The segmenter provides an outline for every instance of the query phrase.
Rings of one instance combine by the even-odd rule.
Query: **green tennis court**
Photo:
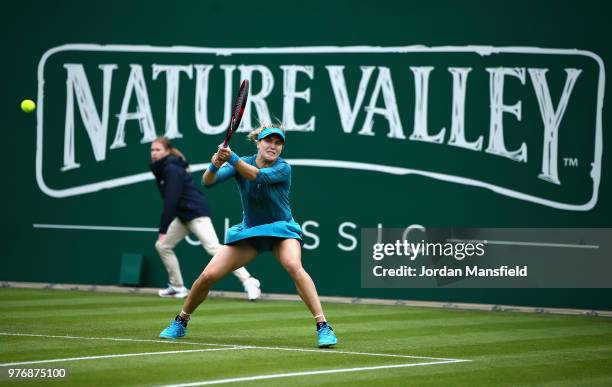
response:
[[[181,305],[180,301],[147,295],[24,289],[0,289],[0,367],[2,384],[39,385],[42,378],[9,378],[9,371],[17,369],[66,369],[66,378],[45,378],[44,384],[113,386],[166,385],[208,385],[232,383],[236,385],[447,385],[612,385],[612,319],[600,317],[450,310],[396,306],[356,305],[326,303],[326,310],[340,339],[339,345],[331,350],[317,350],[314,328],[302,303],[285,301],[264,301],[253,303],[230,299],[209,299],[190,322],[188,337],[177,341],[158,340],[157,335]]]

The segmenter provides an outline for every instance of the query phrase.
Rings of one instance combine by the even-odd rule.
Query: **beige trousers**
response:
[[[184,284],[178,260],[173,250],[176,245],[191,231],[198,239],[208,254],[214,256],[221,246],[211,221],[210,217],[199,217],[190,221],[185,224],[176,218],[172,221],[167,230],[165,239],[162,243],[156,242],[155,247],[169,275],[169,282],[172,286],[179,287],[184,286]],[[250,277],[249,273],[243,266],[232,273],[242,282]]]

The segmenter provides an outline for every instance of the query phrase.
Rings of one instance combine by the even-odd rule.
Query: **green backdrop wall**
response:
[[[0,222],[2,268],[0,280],[108,284],[117,283],[122,253],[142,253],[145,257],[144,286],[164,286],[167,277],[153,247],[162,204],[148,169],[150,138],[165,134],[188,156],[196,181],[223,135],[226,102],[242,77],[252,79],[252,104],[240,131],[248,131],[260,118],[283,120],[289,129],[284,157],[293,164],[292,200],[295,219],[305,227],[304,263],[323,295],[455,301],[612,309],[610,289],[369,289],[360,287],[359,229],[366,227],[405,227],[416,224],[432,227],[610,227],[611,202],[607,121],[605,65],[612,55],[605,37],[612,33],[606,2],[517,1],[511,4],[488,2],[311,1],[305,6],[278,1],[120,2],[47,1],[25,6],[5,5],[0,20],[4,53],[2,62],[1,126],[4,131],[2,215]],[[206,191],[218,234],[241,218],[236,187],[231,183]],[[262,280],[264,292],[294,292],[293,285],[271,256],[265,253],[248,268]],[[209,259],[200,247],[182,242],[177,249],[186,281],[191,283]],[[255,151],[239,132],[231,144],[241,156]],[[25,115],[17,108],[22,98],[32,98],[39,104],[36,114]],[[218,289],[239,290],[234,278],[223,279]]]

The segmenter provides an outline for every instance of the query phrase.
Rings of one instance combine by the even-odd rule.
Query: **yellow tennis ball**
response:
[[[35,102],[29,99],[26,99],[21,102],[21,107],[22,111],[26,113],[30,113],[34,111],[36,109],[36,105]]]

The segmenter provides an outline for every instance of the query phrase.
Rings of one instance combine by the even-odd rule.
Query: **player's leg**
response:
[[[224,245],[211,260],[197,279],[192,286],[190,293],[183,306],[183,312],[189,315],[205,300],[211,287],[220,279],[227,274],[245,265],[257,256],[258,251],[248,243],[242,243],[235,245]]]
[[[199,217],[187,223],[189,228],[201,242],[203,247],[209,255],[214,256],[222,246],[219,241],[210,217]],[[252,277],[245,267],[241,267],[233,271],[233,273],[242,283],[249,300],[253,301],[259,298],[261,294],[260,283],[256,278]]]
[[[176,217],[169,225],[164,241],[160,243],[158,240],[154,245],[168,273],[169,279],[169,287],[158,292],[161,297],[170,297],[183,298],[187,296],[188,290],[185,288],[178,260],[174,252],[174,247],[187,235],[188,231],[187,227]]]
[[[300,296],[312,314],[317,324],[318,342],[319,347],[328,347],[337,343],[337,339],[331,327],[326,321],[315,284],[310,276],[303,267],[301,261],[301,247],[299,242],[294,239],[283,239],[275,244],[273,252],[277,259],[289,274],[293,280]]]
[[[172,339],[185,336],[187,325],[191,315],[195,310],[206,298],[213,284],[230,272],[237,268],[245,265],[257,256],[258,252],[255,248],[245,242],[234,246],[223,246],[211,260],[194,283],[188,296],[183,305],[181,313],[175,317],[171,324],[160,333],[160,337]]]

